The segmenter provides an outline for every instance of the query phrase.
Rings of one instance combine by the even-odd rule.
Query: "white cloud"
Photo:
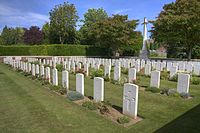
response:
[[[121,14],[126,13],[132,10],[133,9],[129,8],[127,9],[122,9],[116,10],[112,13],[115,14]]]
[[[13,8],[5,5],[0,5],[0,26],[4,26],[5,25],[16,27],[17,26],[29,27],[33,25],[41,26],[47,21],[49,21],[49,16],[47,15],[42,14],[34,12],[24,12],[18,9]],[[1,28],[3,27],[0,27]]]

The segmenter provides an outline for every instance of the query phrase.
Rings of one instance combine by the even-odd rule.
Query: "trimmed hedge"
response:
[[[24,56],[28,55],[33,56],[70,56],[108,56],[109,54],[109,53],[106,49],[92,46],[84,45],[73,45],[63,44],[65,45],[57,44],[49,45],[41,45],[27,46],[23,45],[13,46],[0,46],[0,55],[3,56]]]

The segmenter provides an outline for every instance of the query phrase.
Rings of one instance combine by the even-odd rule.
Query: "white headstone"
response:
[[[188,74],[184,74],[180,73],[179,72],[178,77],[177,92],[180,93],[189,93],[190,79],[190,75]]]
[[[136,74],[137,72],[135,68],[130,68],[128,74],[129,79],[129,83],[133,83],[136,79]]]
[[[170,78],[171,78],[177,74],[178,68],[177,66],[171,66],[170,71]]]
[[[30,73],[32,69],[32,67],[31,63],[28,63],[28,72]]]
[[[32,64],[32,70],[31,68],[32,76],[35,76],[35,64]]]
[[[100,77],[95,77],[94,80],[94,99],[97,103],[98,102],[104,101],[104,79]]]
[[[133,117],[135,119],[137,118],[138,102],[138,86],[134,84],[126,83],[125,85],[124,83],[123,99],[123,114]]]
[[[120,81],[121,73],[121,68],[120,63],[119,63],[115,65],[114,70],[114,80],[116,81]]]
[[[159,71],[155,70],[157,71],[152,71],[151,74],[151,80],[150,87],[154,87],[159,88],[160,86],[160,71]]]
[[[50,68],[49,67],[46,67],[45,71],[46,69],[45,73],[46,73],[45,79],[50,83],[51,81]]]
[[[45,74],[44,70],[44,66],[42,65],[40,65],[40,76],[44,78],[44,74]]]
[[[84,75],[79,73],[77,74],[76,75],[76,91],[83,95],[84,95]]]
[[[79,63],[77,65],[77,70],[79,70],[83,67],[80,66],[83,64]]]
[[[172,66],[172,62],[167,62],[167,71],[171,71],[170,70]]]
[[[84,65],[84,67],[85,75],[88,76],[89,74],[89,66],[86,62]]]
[[[65,87],[67,91],[69,88],[69,76],[68,71],[64,70],[63,72],[62,70],[62,85],[64,89]]]
[[[55,67],[52,71],[53,83],[52,81],[53,85],[58,86],[58,73],[56,68]]]
[[[39,76],[39,66],[40,65],[36,64],[36,75]]]
[[[66,61],[63,61],[63,69],[66,70],[67,66],[66,65]]]
[[[104,70],[104,74],[105,78],[107,75],[110,79],[110,75],[111,67],[110,65],[105,65]]]
[[[186,69],[188,73],[192,73],[193,71],[193,64],[187,64]]]
[[[195,65],[194,68],[194,74],[198,76],[200,75],[200,65]]]
[[[149,76],[151,73],[151,65],[150,64],[146,64],[145,67],[145,75]]]
[[[68,61],[67,68],[68,71],[72,70],[71,69],[71,63],[72,62]]]

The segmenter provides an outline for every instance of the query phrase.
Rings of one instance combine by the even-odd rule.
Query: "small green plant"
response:
[[[44,67],[50,67],[50,65],[46,64],[44,64]]]
[[[151,52],[150,55],[150,57],[158,57],[159,56],[158,53],[154,52]]]
[[[122,73],[127,75],[128,73],[128,69],[126,68],[122,68],[122,72],[121,70]]]
[[[67,98],[72,101],[74,101],[84,99],[84,96],[81,94],[75,91],[71,91],[67,94]]]
[[[40,61],[35,61],[31,63],[34,64],[35,64],[35,65],[40,63],[38,62]]]
[[[107,73],[105,77],[104,76],[104,81],[109,82],[110,80],[109,76],[108,75]]]
[[[128,80],[125,76],[124,78],[121,78],[120,82],[119,80],[119,84],[123,86],[125,82],[126,84],[128,81]]]
[[[63,68],[63,65],[62,64],[58,64],[57,63],[56,68],[59,72],[62,72]]]
[[[111,70],[111,72],[114,72],[114,67],[112,65]]]
[[[119,81],[117,81],[113,79],[111,79],[111,83],[116,85],[120,85],[121,82]]]
[[[92,78],[97,77],[103,77],[104,74],[103,69],[98,69],[100,70],[91,70],[91,76]]]
[[[94,103],[90,101],[87,101],[83,103],[82,106],[90,110],[97,110],[98,107],[97,104]]]
[[[49,87],[51,88],[49,89],[53,90],[57,90],[57,91],[61,89],[61,87],[60,86],[56,86],[54,85]]]
[[[177,74],[172,77],[168,79],[171,81],[177,82],[178,80],[178,74]]]
[[[42,83],[42,85],[46,85],[50,84],[48,80],[43,80]]]
[[[117,122],[118,120],[118,123],[123,124],[129,123],[130,122],[130,118],[129,118],[125,116],[118,118]]]
[[[169,75],[167,71],[163,71],[162,73],[161,71],[161,79],[163,80],[167,80],[169,77]]]
[[[148,87],[144,90],[147,91],[149,91],[153,93],[160,93],[160,89],[155,87]]]
[[[194,85],[199,85],[200,83],[200,79],[199,79],[195,77],[196,78],[192,77],[194,78],[191,78],[191,83]]]

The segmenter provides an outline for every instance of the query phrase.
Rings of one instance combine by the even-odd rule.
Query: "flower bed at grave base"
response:
[[[84,45],[75,45],[63,44],[65,45],[58,44],[55,44],[51,45],[40,45],[28,46],[24,45],[12,46],[0,46],[0,55],[3,56],[21,56],[26,55],[33,56],[37,55],[44,56],[108,56],[109,52],[106,49],[92,46]]]

